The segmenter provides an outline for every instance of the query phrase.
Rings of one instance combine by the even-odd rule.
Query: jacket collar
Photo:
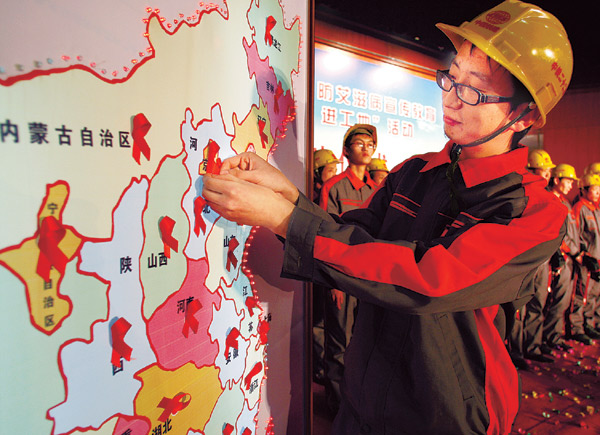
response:
[[[366,185],[370,185],[369,186],[374,189],[378,187],[377,186],[370,176],[369,172],[365,171],[366,182],[358,178],[351,169],[349,166],[344,172],[355,190],[359,190]]]
[[[593,212],[594,211],[598,208],[598,205],[587,199],[582,196],[581,195],[580,200],[581,202]]]
[[[501,177],[513,172],[523,173],[527,164],[528,152],[527,148],[523,146],[519,147],[503,154],[474,159],[461,160],[458,164],[467,188]],[[449,140],[442,151],[433,154],[428,162],[421,170],[422,173],[435,167],[450,163],[450,152],[454,144]]]

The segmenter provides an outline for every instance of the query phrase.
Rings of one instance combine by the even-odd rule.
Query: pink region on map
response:
[[[133,435],[145,435],[149,433],[150,429],[150,423],[145,419],[134,417],[120,417],[113,431],[113,435],[120,435],[124,434]]]
[[[254,75],[256,81],[258,93],[260,97],[266,105],[269,116],[271,135],[274,139],[282,136],[286,129],[285,125],[295,117],[295,113],[294,102],[291,95],[290,90],[283,91],[283,85],[270,66],[268,59],[262,60],[258,54],[257,45],[254,41],[249,47],[244,39],[243,44],[247,55],[250,78]]]
[[[189,362],[194,363],[198,368],[213,365],[218,352],[218,345],[211,342],[208,329],[212,321],[213,307],[220,308],[221,299],[217,292],[211,293],[203,284],[208,273],[208,266],[205,258],[198,260],[188,260],[188,274],[180,290],[169,297],[154,313],[148,323],[148,333],[150,344],[156,355],[159,366],[166,370],[173,370],[181,367]],[[187,339],[184,333],[184,329],[187,334]]]

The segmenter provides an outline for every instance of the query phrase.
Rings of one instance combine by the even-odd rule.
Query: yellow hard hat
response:
[[[513,0],[506,0],[495,7],[481,14],[470,22],[465,22],[459,27],[438,23],[437,27],[447,35],[458,51],[465,39],[469,41],[509,71],[526,87],[533,98],[541,115],[533,126],[540,127],[545,124],[547,115],[563,96],[571,79],[573,67],[573,54],[565,29],[557,18],[535,5]]]
[[[580,180],[580,187],[585,187],[589,186],[600,185],[600,175],[591,173],[587,174],[585,174]]]
[[[552,175],[553,177],[562,178],[569,178],[575,180],[579,180],[576,176],[575,168],[572,166],[568,164],[558,164],[554,169]]]
[[[387,167],[386,162],[384,159],[376,158],[372,158],[370,163],[367,166],[367,170],[370,171],[374,171],[379,170],[384,171],[389,173],[389,171]]]
[[[549,155],[546,151],[539,149],[534,149],[529,152],[528,159],[528,163],[527,167],[533,169],[547,169],[557,167],[553,163]]]
[[[596,163],[592,163],[585,168],[584,173],[585,174],[592,173],[596,174],[600,174],[600,162],[594,162]]]
[[[366,134],[372,137],[374,144],[377,145],[377,130],[375,126],[368,124],[355,124],[348,129],[345,134],[343,140],[343,145],[348,146],[349,144],[347,143],[348,139],[352,137],[352,135],[357,134]]]
[[[314,169],[315,171],[324,166],[330,163],[340,163],[332,151],[327,149],[322,149],[314,151]]]

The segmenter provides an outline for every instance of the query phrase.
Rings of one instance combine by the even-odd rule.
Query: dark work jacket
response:
[[[532,294],[531,279],[536,268],[558,249],[565,232],[566,209],[555,196],[545,190],[545,180],[526,171],[527,148],[521,147],[501,155],[461,161],[450,165],[450,143],[440,152],[416,156],[397,166],[363,208],[345,213],[341,218],[328,215],[302,195],[293,212],[286,237],[282,276],[307,280],[343,290],[359,298],[361,305],[350,345],[346,353],[345,392],[340,413],[334,424],[334,433],[425,434],[509,433],[518,409],[518,376],[504,346],[505,316],[502,306],[526,301]]]

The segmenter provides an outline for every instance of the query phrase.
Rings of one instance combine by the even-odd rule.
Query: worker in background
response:
[[[581,248],[581,253],[577,256],[576,267],[577,282],[573,304],[569,317],[571,329],[571,338],[587,345],[592,344],[592,340],[600,337],[598,303],[600,292],[600,268],[598,262],[600,258],[600,236],[599,232],[600,214],[598,210],[598,203],[600,199],[600,174],[589,173],[581,177],[579,199],[573,206],[573,212],[579,229]]]
[[[559,250],[553,256],[550,261],[552,272],[551,292],[546,304],[543,329],[543,335],[541,349],[542,353],[551,354],[552,350],[566,351],[572,348],[564,341],[565,327],[565,317],[570,304],[573,290],[573,260],[579,256],[580,250],[579,233],[571,205],[567,197],[573,186],[578,180],[574,167],[568,164],[559,164],[553,170],[549,185],[551,191],[569,211],[567,219],[567,231]]]
[[[331,178],[337,175],[337,169],[340,162],[332,151],[328,149],[322,149],[318,150],[315,150],[313,154],[314,163],[313,190],[313,201],[318,204],[320,201],[320,194],[323,184]]]
[[[371,161],[367,167],[367,170],[375,183],[380,186],[385,179],[389,173],[388,166],[387,168],[386,160],[379,158],[372,158]]]
[[[370,176],[367,170],[377,146],[377,128],[368,124],[355,124],[346,131],[343,140],[343,156],[348,160],[348,166],[344,172],[328,180],[322,187],[320,206],[328,213],[339,216],[346,212],[360,207],[370,196],[377,186]],[[341,386],[344,370],[344,355],[351,338],[358,305],[358,301],[355,296],[346,294],[338,289],[329,289],[329,297],[325,297],[325,322],[324,326],[325,344],[325,352],[324,363],[326,369],[325,378],[325,389],[327,402],[330,412],[335,415],[338,411],[341,398]]]
[[[527,304],[524,310],[523,325],[523,343],[524,357],[529,360],[546,363],[554,362],[554,360],[550,355],[543,353],[541,348],[542,344],[544,317],[544,309],[548,295],[551,280],[550,273],[550,258],[537,267],[533,282],[534,290],[533,298]],[[528,169],[533,173],[543,178],[547,184],[550,180],[553,168],[555,167],[549,155],[546,151],[539,149],[529,151],[528,162]]]
[[[442,90],[444,132],[449,139],[442,151],[415,156],[396,166],[363,207],[337,216],[328,214],[303,195],[282,173],[253,153],[240,154],[224,161],[220,174],[204,178],[203,195],[212,209],[227,219],[244,225],[260,225],[284,239],[282,277],[318,282],[359,297],[360,305],[351,343],[346,353],[342,402],[331,431],[335,434],[467,434],[509,434],[519,408],[519,378],[504,346],[507,305],[519,306],[531,298],[533,271],[557,250],[565,234],[567,209],[546,189],[543,180],[527,171],[527,148],[518,144],[531,126],[542,127],[548,114],[566,91],[573,68],[572,50],[563,26],[555,17],[534,5],[508,0],[458,27],[439,23],[458,51],[448,70],[436,72],[436,82]]]
[[[325,298],[329,289],[315,284],[313,288],[313,381],[325,386],[325,374],[326,370],[324,362],[325,354],[325,349],[324,345],[325,341],[324,323],[325,311]],[[328,149],[320,149],[313,152],[313,166],[314,170],[313,185],[313,201],[319,204],[321,191],[323,184],[331,178],[337,175],[337,167],[340,162],[332,151]]]

